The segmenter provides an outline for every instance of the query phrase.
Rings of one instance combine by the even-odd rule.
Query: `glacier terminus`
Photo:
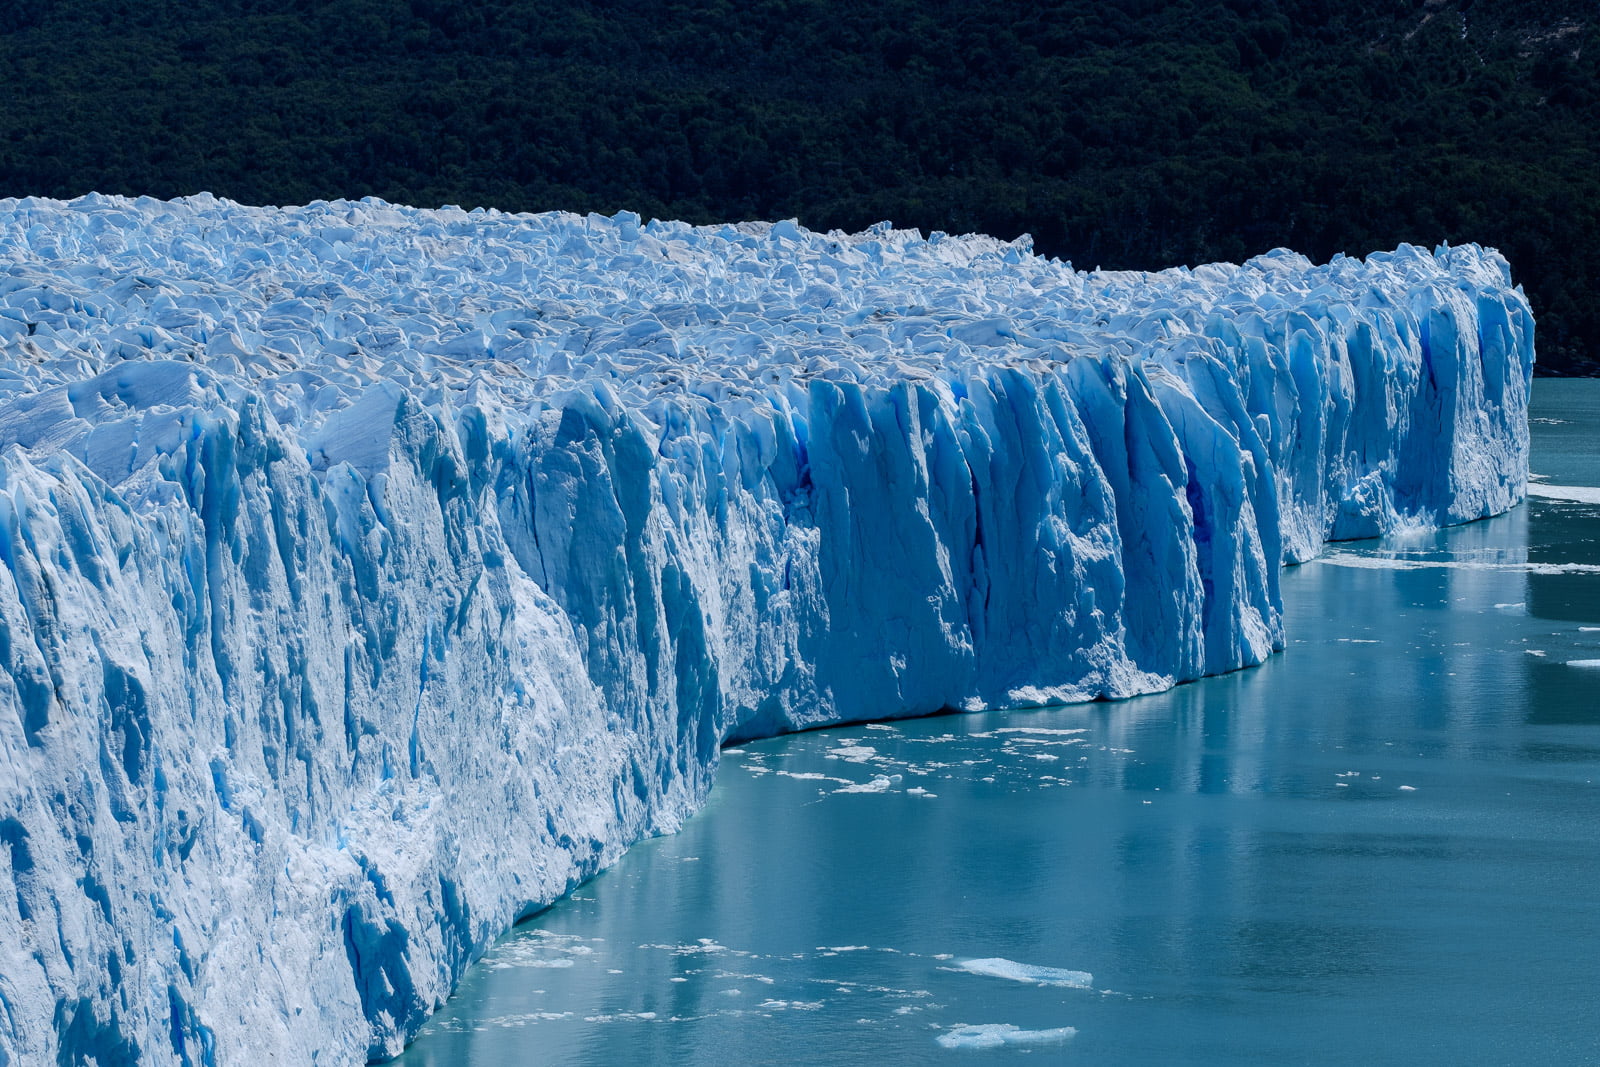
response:
[[[1290,252],[1160,273],[1080,272],[1016,242],[891,229],[817,234],[790,222],[703,226],[616,217],[410,209],[372,200],[255,209],[202,195],[170,202],[97,196],[0,204],[0,1063],[357,1063],[396,1054],[496,936],[608,865],[641,836],[671,832],[706,799],[722,743],[837,722],[1132,696],[1261,662],[1284,644],[1278,568],[1312,558],[1325,541],[1488,517],[1525,497],[1534,321],[1501,256],[1476,246],[1392,251],[1316,265]]]

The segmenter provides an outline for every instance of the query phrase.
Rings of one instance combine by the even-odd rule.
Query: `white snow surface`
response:
[[[498,933],[604,867],[640,836],[671,831],[706,798],[721,742],[832,722],[1133,694],[1259,662],[1283,644],[1277,565],[1311,558],[1325,539],[1476,519],[1524,497],[1533,320],[1500,255],[1472,246],[1311,263],[1291,253],[1153,274],[1075,271],[1016,242],[891,230],[820,234],[787,222],[701,228],[637,219],[407,209],[372,200],[258,209],[202,197],[0,202],[0,1062],[355,1063],[396,1053]]]

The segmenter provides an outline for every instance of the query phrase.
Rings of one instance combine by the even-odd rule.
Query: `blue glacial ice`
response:
[[[1047,1045],[1063,1043],[1076,1035],[1076,1029],[1070,1026],[1043,1030],[1026,1030],[1011,1024],[968,1024],[955,1027],[938,1036],[936,1040],[940,1046],[949,1049],[985,1049],[1013,1045]]]
[[[630,841],[675,829],[706,798],[722,742],[840,721],[1132,695],[1260,662],[1283,644],[1278,565],[1312,558],[1324,540],[1485,517],[1524,497],[1534,322],[1500,255],[1473,246],[1311,262],[1291,253],[1154,274],[1076,271],[1014,242],[874,228],[859,234],[809,232],[790,222],[700,228],[638,219],[414,210],[368,200],[260,210],[200,196],[170,203],[89,196],[76,201],[0,200],[0,1030],[0,1062],[352,1063],[397,1052],[497,934],[617,859]]]

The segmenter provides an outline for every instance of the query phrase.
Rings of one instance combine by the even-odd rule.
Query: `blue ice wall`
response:
[[[891,230],[816,234],[787,223],[698,228],[636,219],[415,210],[369,201],[262,210],[206,198],[0,202],[0,1064],[83,1058],[154,1063],[355,1062],[396,1052],[498,932],[612,862],[640,836],[671,831],[705,799],[722,741],[831,722],[1132,695],[1259,662],[1283,644],[1277,572],[1332,539],[1473,519],[1511,507],[1524,496],[1533,321],[1500,256],[1475,247],[1398,251],[1315,266],[1290,253],[1157,274],[1080,273],[1013,243]]]

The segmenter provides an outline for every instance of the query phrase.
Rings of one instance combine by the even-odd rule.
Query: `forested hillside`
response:
[[[73,196],[90,190],[166,197],[204,190],[254,204],[369,195],[416,204],[638,213],[698,221],[795,216],[811,228],[860,228],[882,218],[928,230],[1032,233],[1037,248],[1085,267],[1151,267],[1245,257],[1284,244],[1318,259],[1411,243],[1478,241],[1504,250],[1538,314],[1543,371],[1600,374],[1600,13],[1591,2],[1432,0],[885,0],[848,5],[802,0],[575,3],[568,0],[231,0],[12,0],[0,3],[0,195]]]

